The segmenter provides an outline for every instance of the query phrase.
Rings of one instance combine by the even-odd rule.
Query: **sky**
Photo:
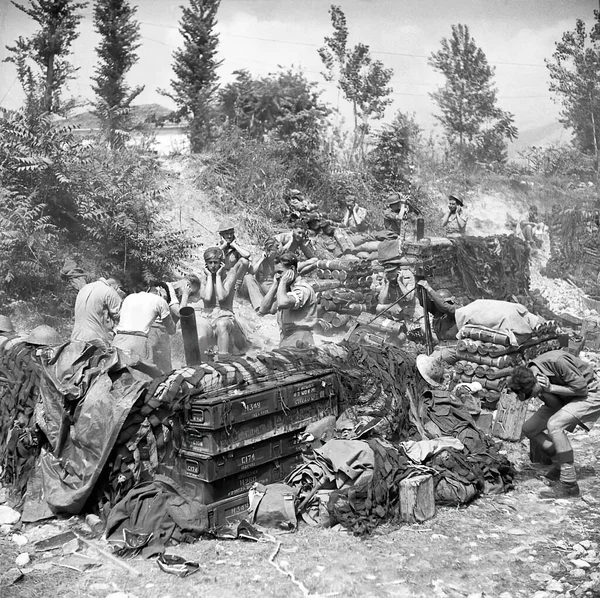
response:
[[[499,107],[515,114],[515,122],[521,132],[546,127],[557,121],[560,108],[548,90],[548,75],[543,60],[551,56],[564,31],[573,30],[577,17],[591,24],[600,0],[337,0],[347,18],[350,45],[360,42],[368,45],[374,58],[393,70],[393,102],[382,122],[390,122],[396,110],[415,114],[416,121],[427,131],[440,132],[434,117],[436,108],[428,95],[444,81],[427,63],[427,57],[439,48],[441,38],[451,36],[451,25],[461,23],[468,25],[472,36],[494,67]],[[324,68],[316,51],[332,31],[328,10],[331,3],[326,0],[222,0],[218,14],[219,56],[224,61],[219,71],[221,83],[230,82],[236,69],[246,69],[257,77],[278,71],[278,67],[298,67],[323,90],[322,99],[340,110],[342,119],[350,120],[350,108],[333,83],[326,82],[321,74]],[[136,104],[157,103],[173,108],[171,102],[156,90],[168,88],[173,75],[171,67],[173,50],[181,43],[178,27],[183,0],[130,0],[138,9],[136,17],[141,23],[141,44],[138,63],[131,69],[128,79],[131,85],[146,85]],[[92,23],[92,6],[91,2],[83,12],[80,38],[74,43],[72,61],[79,69],[77,80],[70,83],[68,95],[92,99],[91,83],[96,57],[94,48],[99,40]],[[0,0],[0,61],[7,56],[5,45],[10,44],[20,35],[28,37],[35,29],[35,24],[7,0]],[[0,107],[17,108],[23,99],[13,64],[0,62]]]

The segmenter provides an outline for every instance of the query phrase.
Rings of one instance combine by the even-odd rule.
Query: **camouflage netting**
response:
[[[368,432],[392,442],[455,435],[464,443],[469,467],[477,471],[480,481],[464,503],[491,484],[499,493],[511,486],[511,466],[494,451],[492,442],[483,435],[460,403],[449,404],[447,396],[440,410],[427,397],[426,385],[417,373],[413,356],[395,347],[369,347],[342,343],[305,351],[284,349],[260,354],[253,361],[234,357],[230,361],[178,369],[165,376],[156,376],[152,367],[145,363],[123,364],[120,353],[84,343],[70,343],[54,348],[34,348],[20,340],[0,339],[0,365],[7,382],[2,386],[3,398],[0,425],[5,441],[0,447],[3,466],[0,481],[12,488],[11,504],[22,507],[23,499],[32,500],[29,481],[38,481],[40,469],[43,496],[33,496],[56,512],[77,513],[99,508],[105,514],[138,483],[155,477],[169,450],[170,440],[177,432],[177,413],[186,407],[186,399],[194,395],[229,389],[267,380],[284,382],[291,373],[335,369],[340,380],[340,403],[351,408],[349,432],[356,433],[356,425],[372,419],[379,423]],[[390,507],[383,510],[372,504],[373,489],[366,489],[365,518],[346,522],[367,531],[390,514],[394,503],[384,487],[392,479],[384,476],[376,493]],[[436,489],[453,473],[443,467],[436,472]],[[401,478],[393,475],[394,485]]]
[[[557,277],[571,277],[574,282],[583,288],[597,294],[597,279],[600,272],[600,212],[596,209],[588,209],[576,207],[561,208],[555,205],[553,211],[547,215],[547,224],[549,228],[550,236],[551,257],[546,267],[547,275]]]

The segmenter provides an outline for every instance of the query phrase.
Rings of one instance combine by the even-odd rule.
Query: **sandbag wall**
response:
[[[357,316],[363,313],[373,313],[377,304],[377,291],[371,288],[373,280],[373,271],[371,263],[366,260],[352,259],[339,259],[335,260],[319,260],[316,265],[316,278],[310,282],[318,296],[319,304],[322,310],[321,317],[335,329],[342,329]]]
[[[502,332],[495,332],[477,326],[467,325],[460,330],[460,338],[456,346],[456,362],[453,366],[452,383],[456,385],[462,383],[480,383],[482,390],[477,391],[477,395],[481,400],[481,407],[490,410],[495,409],[514,366],[525,363],[543,353],[560,348],[558,337],[558,327],[556,322],[549,321],[538,325],[531,337],[518,346],[511,345],[509,336]]]

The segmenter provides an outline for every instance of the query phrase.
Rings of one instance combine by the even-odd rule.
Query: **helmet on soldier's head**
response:
[[[441,289],[437,291],[437,294],[445,301],[455,301],[455,296],[447,289]]]
[[[232,220],[228,219],[224,219],[219,225],[218,227],[218,231],[216,232],[221,233],[227,231],[234,230],[235,226]]]

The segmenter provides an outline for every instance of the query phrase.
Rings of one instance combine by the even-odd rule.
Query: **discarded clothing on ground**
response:
[[[165,547],[171,542],[193,541],[208,531],[208,522],[207,507],[194,498],[187,496],[175,482],[166,476],[159,475],[152,481],[144,482],[131,489],[124,498],[115,505],[110,512],[106,524],[106,536],[109,541],[120,542],[124,529],[140,534],[152,534],[152,538],[141,552],[147,557],[164,552]]]

